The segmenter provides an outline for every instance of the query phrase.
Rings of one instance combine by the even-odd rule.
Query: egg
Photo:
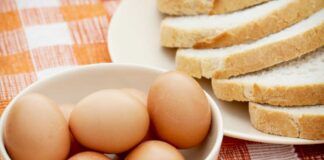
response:
[[[124,88],[120,90],[124,91],[132,96],[138,100],[142,103],[143,103],[146,108],[147,108],[147,94],[139,90],[132,88]],[[156,137],[154,133],[154,128],[150,126],[148,131],[144,138],[143,138],[142,142],[144,141],[156,139]]]
[[[176,148],[169,144],[161,141],[153,140],[151,141],[147,141],[141,144],[134,149],[125,159],[126,160],[173,160],[185,160],[185,158],[183,156]]]
[[[70,121],[70,127],[73,134],[79,143],[88,148],[106,153],[121,153],[133,147],[141,141],[148,131],[149,123],[149,118],[147,110],[145,106],[133,97],[121,90],[111,89],[97,91],[87,96],[81,100],[71,114]]]
[[[112,160],[103,154],[97,152],[89,151],[85,151],[87,152],[82,152],[75,155],[69,158],[68,160]]]
[[[11,158],[17,160],[33,159],[34,160],[62,160],[66,158],[69,152],[70,144],[70,138],[68,124],[65,119],[58,106],[50,99],[45,96],[36,93],[32,93],[19,98],[12,107],[5,122],[4,135],[5,146]]]
[[[209,130],[211,122],[211,109],[207,98],[203,90],[197,82],[192,78],[180,72],[172,71],[173,72],[168,72],[161,75],[154,81],[150,88],[148,95],[148,109],[152,123],[159,137],[163,140],[179,148],[189,148],[200,144],[205,138]]]
[[[139,90],[132,88],[123,88],[122,91],[124,91],[135,98],[136,99],[138,100],[146,106],[147,106],[147,95],[143,92]]]
[[[142,103],[143,103],[147,110],[147,94],[137,89],[131,88],[124,88],[120,90],[127,92],[125,93],[129,94]],[[146,134],[142,140],[141,142],[142,142],[155,139],[157,138],[154,133],[154,128],[150,125],[148,130]],[[129,151],[133,149],[134,148],[130,148],[132,149],[117,155],[123,159],[129,152]]]
[[[156,140],[157,138],[154,132],[154,131],[153,127],[150,126],[148,131],[144,137],[141,141],[140,143],[142,143],[146,141],[152,140]],[[125,159],[125,158],[130,152],[131,151],[136,147],[138,146],[133,146],[135,147],[131,148],[128,150],[122,153],[118,154],[118,158],[122,160]]]
[[[69,156],[73,155],[75,154],[86,150],[86,148],[84,148],[81,144],[80,145],[77,141],[70,132],[70,137],[71,141],[70,148]],[[63,104],[59,106],[60,109],[63,114],[65,119],[66,119],[67,122],[69,122],[70,115],[72,111],[75,107],[75,105],[71,104]]]

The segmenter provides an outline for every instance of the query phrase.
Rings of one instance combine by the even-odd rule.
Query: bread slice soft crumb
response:
[[[226,78],[260,70],[298,57],[314,50],[324,45],[324,8],[308,18],[294,25],[279,32],[251,43],[243,44],[224,48],[214,49],[178,49],[176,56],[176,66],[177,70],[184,72],[194,77],[199,78],[203,77],[208,78],[214,77],[215,78]]]
[[[290,137],[317,140],[324,140],[324,105],[311,106],[289,107],[281,107],[259,104],[251,102],[250,101],[249,106],[250,119],[253,126],[257,129],[265,133],[278,135]]]
[[[227,14],[209,16],[209,15],[178,17],[170,17],[163,20],[161,24],[161,44],[166,47],[193,48],[209,48],[222,47],[249,42],[259,39],[268,35],[279,31],[292,25],[306,18],[315,12],[323,8],[324,4],[324,0],[273,0],[253,7]]]
[[[213,79],[212,82],[213,90],[216,96],[220,99],[228,101],[249,101],[274,105],[283,106],[290,106],[309,105],[324,104],[324,48],[321,48],[316,51],[292,61],[269,68],[265,70],[228,79]]]

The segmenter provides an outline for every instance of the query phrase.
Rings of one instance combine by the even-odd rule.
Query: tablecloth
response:
[[[23,89],[37,80],[70,67],[81,65],[96,63],[107,63],[111,62],[106,44],[107,38],[107,31],[110,19],[119,3],[119,0],[46,0],[0,0],[0,113],[12,99]],[[280,145],[257,143],[226,137],[224,137],[219,159],[229,160],[236,159],[248,160],[275,159],[324,159],[324,145],[297,146],[289,145]]]

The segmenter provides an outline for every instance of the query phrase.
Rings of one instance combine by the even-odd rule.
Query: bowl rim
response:
[[[77,66],[69,68],[65,70],[58,72],[37,80],[30,85],[25,88],[16,95],[10,102],[4,110],[0,118],[0,151],[1,157],[5,160],[9,160],[11,159],[8,154],[5,148],[4,141],[4,125],[8,116],[10,110],[17,100],[24,95],[31,89],[38,85],[59,77],[69,74],[73,73],[78,72],[89,70],[100,67],[109,67],[114,68],[126,67],[135,68],[141,70],[148,70],[161,73],[169,71],[168,70],[156,67],[137,64],[121,63],[98,63],[96,64],[90,64],[81,66]],[[216,121],[216,134],[217,134],[216,138],[216,142],[214,143],[212,148],[205,159],[206,160],[214,160],[214,158],[218,156],[223,138],[223,121],[221,113],[218,106],[208,93],[204,91],[207,98],[211,106],[212,113],[212,117],[215,117]]]

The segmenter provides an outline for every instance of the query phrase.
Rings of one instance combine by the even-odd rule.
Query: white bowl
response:
[[[93,92],[101,89],[116,88],[135,88],[147,92],[151,84],[156,78],[159,75],[165,71],[160,69],[138,65],[122,64],[112,64],[97,64],[80,67],[76,67],[48,77],[40,80],[31,85],[14,98],[9,104],[3,113],[0,124],[0,151],[5,160],[9,160],[10,158],[5,148],[3,141],[3,128],[7,118],[9,110],[21,96],[33,92],[41,93],[51,98],[59,104],[68,103],[76,103],[85,96]],[[212,109],[212,125],[207,138],[200,146],[190,149],[181,151],[187,160],[195,160],[200,159],[211,160],[215,160],[218,155],[223,137],[223,124],[221,114],[216,104],[206,92],[206,94]]]

